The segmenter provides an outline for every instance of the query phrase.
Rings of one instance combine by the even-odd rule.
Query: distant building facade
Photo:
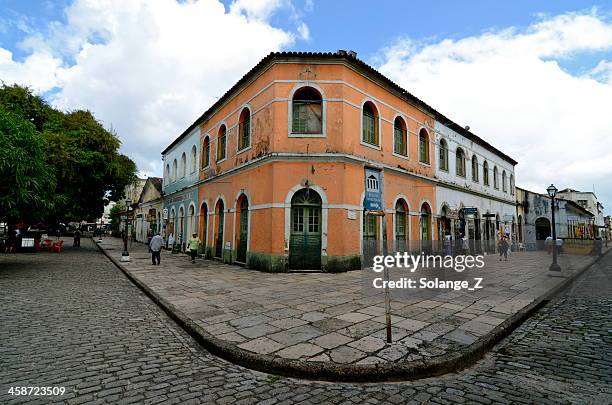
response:
[[[482,141],[463,135],[441,123],[436,122],[436,176],[439,180],[436,187],[437,210],[439,238],[449,237],[455,240],[461,240],[464,236],[472,243],[494,251],[499,234],[509,235],[514,242],[517,232],[515,188],[515,169],[516,161]]]
[[[200,133],[199,128],[193,128],[187,134],[177,139],[162,152],[162,157],[164,164],[163,187],[163,213],[162,218],[164,222],[163,231],[165,240],[172,234],[175,242],[180,246],[181,250],[185,250],[185,243],[192,232],[197,230],[198,189],[199,171],[199,155]]]
[[[134,217],[134,224],[136,232],[136,240],[140,242],[148,242],[148,237],[157,232],[161,232],[162,224],[163,199],[162,196],[162,178],[156,177],[147,178],[135,208]]]
[[[521,238],[528,250],[542,248],[547,237],[552,236],[552,227],[551,198],[547,195],[517,188],[518,203],[520,215],[524,215],[524,221],[521,225]],[[595,235],[595,216],[580,205],[573,201],[562,198],[555,198],[556,205],[555,218],[555,228],[557,237],[564,239],[589,239]]]
[[[594,192],[587,192],[575,190],[570,188],[562,189],[557,193],[557,197],[572,201],[579,205],[594,215],[594,228],[593,235],[599,237],[604,237],[606,232],[604,218],[604,206],[599,202],[597,197]]]

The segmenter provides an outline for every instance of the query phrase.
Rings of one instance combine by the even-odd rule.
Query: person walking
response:
[[[76,229],[74,233],[73,240],[73,247],[80,247],[80,244],[81,234],[79,230],[80,229]]]
[[[197,235],[198,234],[194,232],[188,242],[189,250],[190,250],[191,262],[195,264],[195,259],[197,255],[197,251],[201,241]]]
[[[168,249],[173,252],[174,252],[174,236],[171,232],[168,238]]]
[[[504,236],[502,236],[499,241],[498,249],[500,254],[499,258],[500,262],[502,259],[502,255],[504,256],[504,260],[507,261],[509,244],[508,243],[508,242]]]
[[[163,245],[163,240],[159,233],[156,233],[151,239],[149,246],[152,256],[152,264],[155,265],[160,265],[161,254],[161,250]]]

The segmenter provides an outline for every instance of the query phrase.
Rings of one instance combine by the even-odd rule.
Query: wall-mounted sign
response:
[[[459,211],[456,209],[448,209],[446,212],[446,218],[451,219],[458,219],[459,217]]]
[[[478,209],[475,207],[464,207],[463,210],[464,214],[467,215],[475,215],[478,213]]]
[[[382,172],[379,170],[369,168],[365,168],[365,186],[364,209],[368,211],[383,211],[382,198]]]
[[[163,219],[166,220],[168,219],[168,210],[169,209],[165,208],[163,210]]]

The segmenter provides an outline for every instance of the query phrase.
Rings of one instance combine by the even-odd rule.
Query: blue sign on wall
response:
[[[365,188],[364,209],[368,211],[383,211],[382,196],[382,174],[380,170],[365,168]]]

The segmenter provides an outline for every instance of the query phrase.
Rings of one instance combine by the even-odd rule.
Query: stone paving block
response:
[[[348,327],[338,330],[338,332],[357,339],[371,334],[379,330],[381,326],[380,322],[376,322],[371,320],[366,320],[366,321],[348,326]]]
[[[310,322],[314,322],[322,320],[330,317],[332,315],[325,313],[316,311],[312,311],[312,312],[305,313],[301,315],[301,319]]]
[[[367,353],[372,353],[377,351],[381,349],[385,346],[385,342],[383,339],[377,338],[371,336],[367,336],[360,339],[347,344],[347,345]]]
[[[294,318],[283,318],[285,319],[280,319],[269,322],[268,324],[276,327],[280,329],[288,329],[307,324],[308,322],[305,321],[300,319]]]
[[[321,330],[314,327],[310,325],[303,325],[291,329],[285,330],[269,335],[270,338],[276,341],[285,345],[292,345],[303,342],[323,334]]]
[[[332,361],[343,364],[350,363],[354,363],[361,359],[366,357],[367,354],[359,350],[346,346],[341,346],[337,348],[330,351],[329,354]]]
[[[392,326],[391,330],[392,334],[392,337],[393,341],[398,341],[402,339],[412,333],[414,333],[405,329]],[[386,327],[378,331],[371,334],[370,336],[386,340],[387,330],[386,332]]]
[[[276,355],[284,358],[291,359],[297,359],[301,357],[311,357],[321,353],[324,349],[316,345],[309,343],[300,343],[293,346],[288,347],[277,352]]]
[[[245,328],[272,321],[273,319],[267,316],[263,315],[249,315],[251,316],[242,317],[231,320],[229,324],[237,328]]]
[[[415,304],[416,308],[417,307],[428,309],[437,307],[443,304],[443,302],[436,301],[432,300],[425,300]]]
[[[468,331],[472,334],[477,335],[475,336],[480,336],[484,335],[494,329],[495,325],[488,324],[479,322],[475,319],[473,319],[459,326],[459,329]]]
[[[459,311],[466,307],[466,305],[459,304],[451,302],[448,302],[443,304],[439,307],[444,308],[450,309],[452,310]]]
[[[474,335],[464,330],[457,329],[443,336],[444,338],[464,345],[469,345],[476,341],[477,337]]]
[[[505,320],[502,318],[491,316],[490,317],[489,312],[485,313],[487,314],[477,316],[477,317],[472,320],[487,324],[496,326],[500,324]]]
[[[402,328],[411,331],[417,331],[429,325],[427,324],[429,323],[421,321],[413,319],[405,319],[395,324],[396,327]]]
[[[385,308],[380,306],[367,306],[369,307],[362,308],[357,311],[366,314],[374,316],[378,316],[386,314],[385,313]]]
[[[423,342],[424,341],[413,336],[411,337],[406,337],[400,340],[400,343],[408,348],[417,349]]]
[[[240,348],[251,351],[257,353],[264,354],[268,354],[276,351],[281,349],[286,346],[266,337],[261,337],[256,339],[245,342],[238,345]]]
[[[350,312],[352,313],[348,313],[336,316],[335,318],[353,323],[358,323],[369,319],[373,316],[357,312]]]
[[[247,339],[245,337],[240,335],[237,333],[233,332],[229,332],[224,334],[216,335],[217,338],[228,341],[233,342],[240,343],[238,342],[243,342]]]
[[[246,328],[236,330],[236,333],[251,339],[260,337],[266,335],[271,334],[280,330],[280,329],[271,325],[267,324],[259,324],[254,326]]]
[[[408,345],[400,343],[392,343],[394,344],[388,345],[377,353],[377,356],[383,359],[394,362],[403,357],[408,353]]]
[[[333,332],[328,334],[320,336],[314,339],[313,338],[313,343],[326,349],[331,349],[350,342],[354,340],[353,339],[344,335],[337,333]]]
[[[331,332],[339,330],[347,327],[353,324],[347,321],[342,320],[335,318],[329,318],[327,319],[323,319],[318,321],[312,322],[312,326],[325,332]]]

